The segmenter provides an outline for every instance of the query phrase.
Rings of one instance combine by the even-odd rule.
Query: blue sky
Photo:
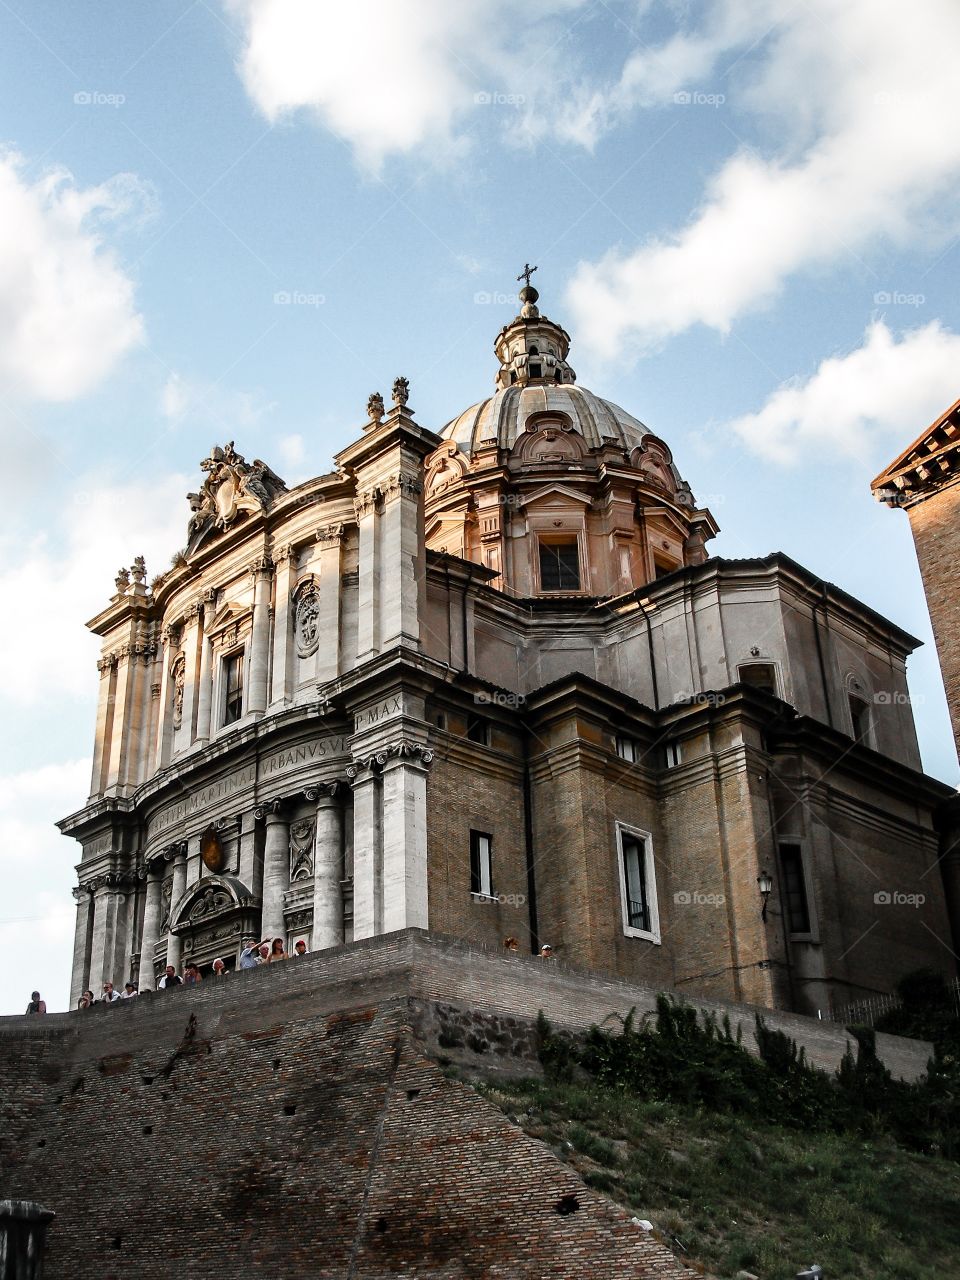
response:
[[[0,940],[21,962],[0,977],[0,1012],[20,1011],[34,986],[64,1008],[72,940],[75,847],[51,823],[86,800],[94,720],[96,645],[82,625],[107,602],[116,569],[142,551],[156,574],[185,539],[186,499],[211,444],[231,439],[293,483],[324,470],[365,420],[366,395],[405,373],[419,421],[435,429],[492,389],[494,335],[515,310],[516,273],[535,261],[543,311],[569,328],[579,381],[624,406],[670,443],[682,472],[722,525],[714,552],[737,557],[782,549],[925,640],[909,667],[925,769],[954,785],[958,769],[907,519],[872,502],[868,481],[960,393],[959,146],[952,75],[960,45],[960,14],[952,0],[916,0],[907,13],[891,0],[707,0],[694,4],[644,0],[545,0],[522,11],[502,0],[355,0],[347,8],[293,0],[196,0],[39,6],[12,0],[0,8],[0,417],[7,473],[0,530],[4,688],[0,695]]]

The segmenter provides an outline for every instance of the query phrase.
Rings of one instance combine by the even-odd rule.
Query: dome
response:
[[[606,442],[612,442],[628,452],[641,446],[643,439],[650,434],[647,427],[619,406],[596,395],[588,389],[576,383],[531,383],[509,386],[467,409],[440,430],[441,437],[457,444],[458,449],[469,455],[486,443],[496,442],[500,448],[510,450],[524,433],[533,415],[552,414],[563,415],[567,424],[580,434],[588,448],[600,448]]]

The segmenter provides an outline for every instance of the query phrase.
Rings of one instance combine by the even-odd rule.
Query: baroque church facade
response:
[[[260,459],[249,464],[231,443],[212,449],[191,506],[187,545],[150,585],[142,559],[119,573],[111,602],[88,625],[103,641],[93,774],[88,803],[58,825],[81,843],[72,993],[133,977],[149,988],[166,964],[236,962],[243,935],[305,940],[312,951],[415,926],[496,948],[512,936],[529,952],[548,941],[563,963],[647,984],[810,1013],[884,990],[920,964],[950,969],[959,882],[939,816],[952,791],[922,773],[906,678],[906,659],[918,642],[893,623],[782,554],[730,561],[707,553],[718,526],[681,477],[668,446],[636,418],[577,383],[565,330],[541,314],[528,274],[519,313],[496,337],[496,391],[434,433],[416,422],[405,378],[395,380],[390,410],[375,392],[356,439],[334,457],[335,470],[291,489]]]

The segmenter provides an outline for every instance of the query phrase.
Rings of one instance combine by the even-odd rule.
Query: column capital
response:
[[[359,521],[374,511],[379,494],[379,490],[376,485],[362,490],[358,490],[353,501],[355,518]]]
[[[401,496],[414,497],[421,495],[423,488],[419,473],[411,470],[402,470],[391,474],[386,478],[381,487],[381,494],[385,502],[390,502]]]
[[[424,744],[405,739],[390,745],[385,750],[388,758],[385,768],[405,764],[426,769],[433,763],[434,755],[433,751]]]
[[[255,578],[268,578],[272,577],[275,569],[274,561],[269,555],[264,554],[254,560],[248,567],[248,572]]]
[[[303,793],[304,799],[317,802],[318,806],[330,806],[336,803],[338,794],[344,785],[344,780],[337,779],[330,781],[306,788]]]
[[[254,809],[254,818],[258,821],[266,821],[268,825],[284,820],[284,812],[287,802],[287,797],[278,797],[269,801],[263,802]]]
[[[318,527],[315,532],[315,540],[319,543],[331,545],[338,545],[342,539],[344,527],[342,522]]]

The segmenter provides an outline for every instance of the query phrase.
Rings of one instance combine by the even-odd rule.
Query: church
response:
[[[93,773],[88,802],[58,825],[80,843],[72,994],[133,978],[149,990],[167,964],[236,965],[244,937],[304,940],[311,952],[414,927],[497,950],[512,938],[530,955],[548,943],[560,964],[660,988],[825,1016],[925,965],[954,972],[960,889],[955,844],[940,817],[952,790],[922,773],[905,667],[918,641],[877,612],[781,553],[732,560],[708,552],[719,526],[680,474],[669,446],[635,416],[577,383],[566,331],[541,313],[527,267],[517,316],[495,337],[495,391],[433,432],[416,421],[406,378],[395,379],[389,408],[378,392],[330,472],[290,489],[264,460],[247,460],[233,441],[212,447],[189,503],[185,546],[152,582],[141,557],[119,573],[110,603],[87,625],[102,641]]]

